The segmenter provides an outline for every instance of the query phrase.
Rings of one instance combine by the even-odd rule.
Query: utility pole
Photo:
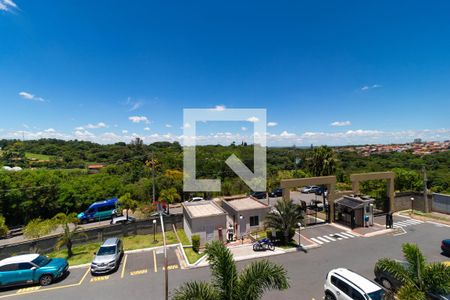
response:
[[[424,188],[423,192],[424,198],[424,207],[425,213],[427,213],[429,212],[428,201],[427,184],[427,176],[425,166],[423,166],[422,169],[424,176]]]
[[[161,227],[163,236],[164,254],[164,259],[165,279],[165,300],[168,300],[168,266],[167,249],[165,233],[163,218],[163,213],[161,209],[159,213],[160,217]]]
[[[152,203],[155,203],[155,171],[155,163],[154,156],[154,152],[152,149],[151,167],[152,165]]]

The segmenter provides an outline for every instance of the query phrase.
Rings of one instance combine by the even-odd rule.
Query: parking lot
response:
[[[164,270],[164,255],[163,248],[159,248],[154,250],[136,253],[125,254],[117,271],[99,276],[91,276],[89,267],[71,268],[69,274],[64,278],[46,287],[42,287],[38,285],[5,289],[0,292],[0,299],[22,295],[30,295],[55,290],[81,288],[90,288],[90,286],[102,287],[107,283],[112,283],[123,280],[135,280],[142,277],[151,280],[155,278],[163,276]],[[181,269],[176,251],[176,247],[169,247],[167,252],[168,260],[168,268],[169,272],[176,272]]]

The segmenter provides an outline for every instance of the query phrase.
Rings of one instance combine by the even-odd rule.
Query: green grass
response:
[[[93,253],[97,251],[100,246],[100,243],[91,243],[87,244],[79,245],[73,247],[72,250],[75,254],[70,258],[68,260],[70,265],[76,265],[83,264],[91,262],[94,256]],[[52,252],[47,256],[54,258],[58,257],[67,258],[67,249],[60,249],[62,250]]]
[[[130,236],[122,238],[124,245],[124,250],[133,250],[161,246],[163,245],[162,233],[157,233],[155,237],[156,237],[156,241],[154,243],[153,234],[145,235],[140,235]],[[73,247],[73,251],[74,255],[68,259],[70,265],[76,265],[88,263],[92,261],[93,257],[93,253],[97,251],[101,244],[102,243],[88,243],[86,244],[78,245]],[[174,244],[179,243],[173,231],[167,231],[166,234],[166,244]],[[67,258],[67,249],[62,249],[58,251],[54,251],[48,254],[48,256],[53,258],[58,257]]]
[[[194,251],[193,250],[191,247],[184,247],[184,251],[189,262],[191,264],[195,263],[195,262],[206,254],[203,253],[198,253]],[[183,229],[178,229],[177,232],[178,235],[182,244],[182,245],[187,246],[185,245],[189,245],[193,244],[191,242],[185,233]]]
[[[190,264],[192,264],[196,262],[199,259],[205,255],[205,253],[198,253],[194,251],[193,250],[192,248],[188,247],[189,248],[184,248],[184,250]]]
[[[54,157],[55,156],[40,154],[38,154],[27,152],[26,151],[25,156],[28,159],[33,159],[45,161],[49,161],[50,159]]]
[[[184,245],[189,245],[193,244],[191,242],[185,233],[183,229],[178,229],[177,232],[178,235],[183,246]]]

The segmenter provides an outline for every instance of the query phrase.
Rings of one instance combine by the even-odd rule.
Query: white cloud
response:
[[[124,134],[127,134],[128,132],[128,130],[122,130],[123,135]]]
[[[367,91],[371,89],[380,88],[383,86],[378,84],[374,84],[370,86],[367,85],[360,88],[361,91]]]
[[[278,123],[276,122],[268,122],[267,125],[269,127],[274,127],[278,125]]]
[[[246,120],[253,123],[260,121],[259,120],[257,117],[253,116],[249,118]]]
[[[43,102],[45,101],[42,97],[38,97],[30,93],[23,91],[19,93],[19,96],[26,100],[35,101]]]
[[[241,127],[242,132],[243,131],[247,131],[247,127]]]
[[[224,111],[226,109],[225,105],[216,105],[214,109],[213,107],[213,110],[220,111]]]
[[[149,131],[152,130],[148,127],[145,127],[144,130],[145,131]]]
[[[56,130],[52,128],[47,128],[49,129],[44,130],[44,132],[49,133],[55,133],[56,131]]]
[[[84,127],[82,126],[78,126],[80,127],[76,127],[75,130],[84,130]]]
[[[108,127],[104,122],[100,122],[96,124],[89,124],[85,126],[86,128],[91,129],[107,128]]]
[[[294,133],[290,133],[286,131],[283,131],[280,135],[280,137],[294,137],[295,135]]]
[[[168,128],[172,128],[172,125],[170,124],[165,124],[165,127]]]
[[[19,7],[11,0],[0,0],[0,12],[1,10],[6,11],[10,11],[12,9],[16,9]]]
[[[138,123],[142,122],[146,124],[149,124],[150,123],[147,117],[143,116],[130,116],[128,119],[134,123]]]
[[[185,123],[181,128],[182,129],[186,129],[191,128],[191,125],[189,123]]]
[[[350,126],[351,124],[351,122],[349,121],[337,121],[333,122],[329,125],[336,127]]]
[[[131,106],[130,107],[129,111],[134,111],[138,109],[143,106],[143,101],[139,100],[136,101],[134,100],[130,97],[128,97],[126,103],[127,106]]]

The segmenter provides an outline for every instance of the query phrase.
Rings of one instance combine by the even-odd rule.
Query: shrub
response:
[[[272,241],[273,239],[272,230],[267,230],[266,233],[266,237],[270,240]]]
[[[5,222],[5,218],[1,215],[0,216],[0,237],[5,237],[7,234],[9,230]]]
[[[200,236],[198,235],[193,235],[192,238],[192,247],[193,251],[197,253],[199,252],[200,244]]]

